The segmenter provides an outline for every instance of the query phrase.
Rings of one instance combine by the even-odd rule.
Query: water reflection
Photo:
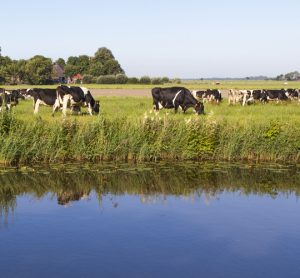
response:
[[[142,203],[148,203],[167,198],[168,195],[186,197],[193,199],[203,196],[207,203],[216,198],[223,192],[237,192],[246,196],[250,194],[265,195],[275,198],[279,193],[284,194],[288,197],[291,194],[299,196],[300,190],[299,170],[297,167],[261,166],[257,167],[229,165],[218,166],[212,165],[189,164],[181,165],[147,165],[138,167],[130,165],[89,165],[74,165],[58,166],[46,169],[40,169],[24,168],[16,170],[8,170],[2,169],[0,177],[0,214],[5,217],[16,208],[16,196],[27,194],[37,199],[41,198],[49,193],[56,198],[58,205],[68,206],[72,202],[78,201],[82,199],[88,199],[92,191],[94,191],[100,203],[104,194],[118,195],[138,195]],[[118,207],[118,203],[111,202],[114,207]]]
[[[66,165],[41,168],[1,169],[0,174],[0,210],[1,214],[0,229],[0,277],[182,277],[299,277],[300,237],[299,205],[295,197],[299,196],[300,191],[299,168],[264,165],[259,166],[239,165],[186,164],[148,164],[143,166],[106,164],[102,165]]]

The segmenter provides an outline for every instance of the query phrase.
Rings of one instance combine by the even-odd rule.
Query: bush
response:
[[[130,84],[138,84],[139,82],[138,78],[134,77],[130,77],[130,79],[129,77],[127,83]]]
[[[126,84],[128,80],[128,77],[124,74],[117,74],[115,78],[115,83],[118,84]]]
[[[181,79],[177,78],[176,78],[172,80],[174,81],[173,82],[177,84],[181,84]]]
[[[151,84],[156,85],[163,84],[163,82],[161,78],[152,78],[151,83]]]
[[[140,83],[143,84],[151,84],[151,80],[149,76],[144,76],[140,78]]]
[[[171,80],[167,77],[164,77],[160,80],[162,80],[162,83],[169,83],[170,81]]]
[[[97,84],[115,84],[116,82],[116,77],[113,75],[101,75],[103,76],[99,76],[97,79]]]
[[[87,74],[83,76],[83,83],[85,84],[89,84],[96,83],[95,77],[91,75]]]

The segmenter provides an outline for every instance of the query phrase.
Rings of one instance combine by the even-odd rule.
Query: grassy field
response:
[[[180,84],[174,84],[170,83],[163,85],[163,87],[176,86],[184,86],[190,89],[210,89],[214,88],[223,89],[270,89],[293,88],[300,88],[300,81],[294,82],[289,82],[285,85],[285,81],[275,81],[271,80],[269,81],[261,80],[263,81],[249,80],[217,81],[221,83],[216,86],[216,82],[211,80],[200,80],[198,81],[184,81]],[[91,89],[150,89],[156,86],[151,84],[147,85],[138,84],[134,85],[130,84],[124,84],[120,85],[116,84],[84,84],[79,86],[84,86]],[[1,86],[8,89],[17,88],[28,88],[32,87],[51,88],[56,88],[58,85],[46,85],[42,86],[40,85],[36,86],[28,85],[18,85],[14,86]]]
[[[115,98],[111,97],[101,97],[101,114],[97,116],[81,115],[69,115],[65,119],[60,111],[52,118],[51,113],[51,108],[40,106],[40,112],[37,116],[33,115],[32,100],[23,101],[10,113],[0,113],[0,138],[1,142],[0,157],[2,162],[23,164],[74,161],[132,160],[137,161],[182,160],[244,161],[298,163],[300,159],[300,107],[299,103],[269,104],[258,104],[244,107],[238,106],[228,106],[226,102],[219,105],[205,104],[205,116],[197,116],[191,110],[187,114],[179,113],[175,115],[173,110],[163,110],[158,113],[152,112],[152,102],[150,98],[132,97]]]

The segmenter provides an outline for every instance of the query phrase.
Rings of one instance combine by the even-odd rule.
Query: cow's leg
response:
[[[178,112],[179,104],[176,100],[174,104],[175,112],[176,114]]]
[[[58,109],[60,106],[59,99],[56,99],[54,105],[53,104],[52,116],[54,116],[54,114]]]
[[[69,100],[70,99],[68,95],[65,95],[63,98],[62,112],[64,116],[66,116],[67,108]]]
[[[91,104],[89,102],[88,107],[88,111],[91,116],[93,115],[92,110]]]
[[[159,111],[160,107],[159,104],[160,104],[157,100],[153,100],[153,108],[154,110]]]
[[[35,103],[34,112],[34,114],[37,114],[39,110],[39,106],[41,102],[40,99],[37,99]]]

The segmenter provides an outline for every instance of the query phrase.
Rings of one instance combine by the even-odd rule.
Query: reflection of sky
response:
[[[90,199],[72,203],[68,208],[57,205],[57,200],[49,195],[39,201],[27,195],[19,197],[13,219],[6,228],[0,228],[0,272],[5,278],[13,275],[59,277],[56,275],[78,277],[112,276],[143,277],[209,277],[299,277],[300,269],[300,236],[299,205],[294,197],[287,198],[280,195],[275,199],[265,196],[243,196],[237,193],[223,193],[207,205],[204,196],[193,201],[193,198],[161,197],[152,202],[143,203],[140,196],[131,196],[127,195],[117,196],[105,195],[100,204],[93,193]]]

